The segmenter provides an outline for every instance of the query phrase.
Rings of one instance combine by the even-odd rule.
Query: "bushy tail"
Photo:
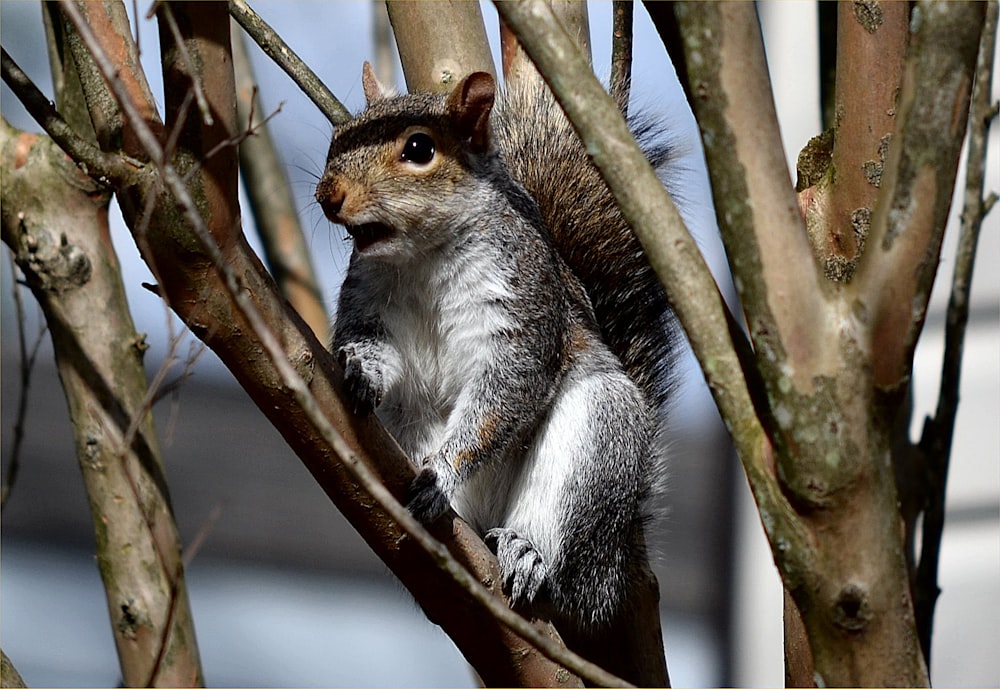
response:
[[[661,285],[631,229],[560,107],[556,104],[547,88],[511,88],[499,99],[495,121],[497,144],[511,174],[535,198],[557,251],[582,282],[590,298],[605,341],[649,399],[661,413],[672,390],[680,330]],[[671,155],[663,131],[657,131],[652,122],[630,117],[630,126],[652,165],[659,170]]]

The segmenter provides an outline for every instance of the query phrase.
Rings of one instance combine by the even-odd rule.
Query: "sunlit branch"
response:
[[[343,123],[350,119],[350,114],[318,77],[267,23],[242,0],[229,0],[229,10],[231,15],[247,33],[276,64],[284,70],[293,81],[327,118],[334,125]]]
[[[122,155],[106,153],[76,134],[46,97],[12,59],[4,48],[2,52],[2,77],[30,114],[53,140],[58,145],[79,165],[85,168],[86,173],[98,180],[103,177],[106,183],[121,184],[130,178],[140,165],[138,162],[129,163]]]

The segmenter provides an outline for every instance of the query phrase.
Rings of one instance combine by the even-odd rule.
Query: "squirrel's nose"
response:
[[[317,186],[315,197],[323,210],[328,219],[334,222],[338,222],[337,218],[345,201],[346,195],[342,185],[337,184],[332,178],[324,177]]]

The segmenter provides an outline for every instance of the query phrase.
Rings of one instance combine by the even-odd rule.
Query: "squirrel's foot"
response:
[[[446,512],[450,505],[449,499],[438,483],[436,471],[429,467],[421,470],[409,487],[409,499],[407,505],[408,510],[422,523],[428,523],[436,519]]]
[[[373,348],[362,343],[346,344],[338,350],[338,359],[344,371],[344,390],[353,408],[354,413],[360,415],[369,415],[381,402],[384,394],[383,375]]]
[[[494,550],[499,561],[504,588],[508,591],[514,607],[530,605],[543,588],[546,581],[546,566],[541,555],[529,540],[520,536],[513,529],[502,527],[490,529],[486,534],[485,541],[490,548]]]

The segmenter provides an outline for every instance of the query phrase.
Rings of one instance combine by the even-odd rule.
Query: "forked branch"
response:
[[[293,446],[349,518],[419,599],[428,588],[457,587],[448,609],[434,610],[436,619],[446,626],[480,671],[499,683],[551,683],[573,679],[553,665],[547,678],[519,676],[523,669],[508,662],[511,648],[531,654],[515,637],[524,637],[543,654],[603,685],[623,682],[575,656],[509,609],[498,594],[499,583],[489,592],[477,578],[499,582],[483,545],[457,524],[447,540],[465,562],[464,566],[414,521],[393,495],[401,493],[413,475],[405,460],[374,424],[346,417],[330,382],[336,378],[329,355],[295,316],[287,311],[224,212],[205,221],[187,185],[198,185],[198,180],[183,177],[143,120],[131,118],[137,109],[115,79],[114,67],[73,6],[66,10],[99,66],[153,163],[152,178],[136,194],[152,199],[163,185],[169,193],[156,200],[158,210],[148,232],[147,259],[160,265],[171,306],[213,347]],[[215,127],[231,121],[216,80],[203,80]],[[199,30],[220,31],[223,26],[201,27],[189,16],[180,25],[198,35]],[[155,226],[170,210],[176,208],[184,223]],[[169,252],[179,244],[201,256],[197,261],[188,252],[183,262]],[[184,108],[170,105],[182,100],[175,94],[168,98],[168,110],[177,121]],[[363,457],[359,435],[384,458]],[[242,365],[241,353],[253,349],[252,364]],[[179,155],[190,142],[183,133],[178,142]],[[467,626],[474,623],[478,637],[471,644]],[[164,232],[175,232],[173,241],[158,241]],[[496,630],[495,619],[514,631]],[[209,190],[228,187],[229,181],[216,180],[217,187]],[[478,577],[472,576],[465,567],[473,567]],[[449,574],[443,582],[439,568]],[[207,207],[218,209],[217,200]],[[440,565],[428,566],[427,559]]]

